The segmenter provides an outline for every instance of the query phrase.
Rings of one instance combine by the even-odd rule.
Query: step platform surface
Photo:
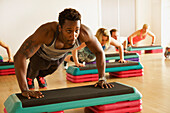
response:
[[[130,51],[134,51],[147,50],[152,50],[159,49],[163,49],[163,47],[159,45],[155,45],[153,46],[145,46],[131,47],[127,47],[127,50]]]
[[[114,53],[110,54],[106,54],[105,57],[106,55],[106,60],[119,60],[120,58],[119,53]],[[139,58],[139,54],[137,53],[124,53],[124,59],[135,58]]]
[[[63,110],[76,108],[94,106],[114,103],[122,101],[129,101],[138,100],[142,98],[142,96],[138,90],[136,88],[122,84],[117,82],[113,82],[114,87],[109,89],[103,89],[99,87],[94,88],[94,85],[83,86],[67,88],[52,90],[42,91],[43,95],[44,93],[44,98],[34,99],[36,98],[28,99],[26,98],[21,95],[21,93],[15,94],[10,95],[6,101],[5,101],[4,105],[8,113],[25,113],[42,112],[46,112],[63,111]]]
[[[125,71],[135,69],[143,69],[143,67],[140,62],[130,61],[129,61],[126,63],[112,62],[106,63],[106,67],[105,71],[108,72],[112,72]],[[89,65],[85,65],[85,67],[79,67],[73,66],[69,66],[67,70],[65,71],[68,73],[74,76],[77,76],[87,74],[97,74],[98,72],[96,65],[97,64],[87,64]]]

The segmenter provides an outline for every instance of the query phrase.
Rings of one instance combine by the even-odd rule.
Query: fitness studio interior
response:
[[[170,39],[169,35],[170,23],[170,0],[0,0],[0,72],[0,113],[37,113],[41,112],[46,113],[107,113],[138,112],[136,113],[169,113],[170,109],[169,105],[170,99],[170,78],[169,74],[170,66]],[[28,37],[34,37],[32,36],[41,25],[51,22],[58,22],[59,15],[65,8],[71,8],[77,10],[81,15],[81,23],[88,27],[93,35],[97,37],[96,33],[99,28],[105,28],[110,33],[110,29],[117,29],[118,33],[118,37],[125,37],[128,44],[128,40],[131,45],[127,44],[127,48],[120,46],[115,47],[111,45],[102,52],[106,54],[105,78],[97,74],[103,66],[99,66],[99,62],[98,58],[105,58],[96,56],[96,62],[90,63],[84,63],[85,67],[76,67],[74,62],[67,62],[68,67],[66,69],[63,61],[57,69],[48,76],[42,78],[46,80],[47,85],[43,88],[38,84],[40,79],[34,79],[34,88],[30,89],[32,91],[40,91],[45,96],[42,98],[35,98],[27,99],[26,97],[22,96],[18,81],[25,81],[22,85],[28,82],[28,77],[26,80],[27,69],[30,62],[29,58],[24,60],[20,59],[14,61],[14,57],[22,47]],[[92,86],[100,81],[114,85],[113,88],[104,89]],[[135,46],[132,46],[133,36],[143,37]],[[121,52],[124,55],[125,63],[119,63],[120,56]],[[149,31],[144,32],[142,31],[144,23],[146,25]],[[59,25],[59,34],[65,28]],[[33,50],[32,55],[34,55],[36,51],[32,47],[29,51]],[[26,56],[28,51],[24,51],[21,57],[24,55]],[[133,35],[138,31],[140,32],[137,35]],[[89,47],[93,44],[86,43]],[[40,47],[44,47],[43,41]],[[112,109],[109,104],[113,104]],[[24,47],[26,50],[29,45]],[[99,47],[96,47],[95,53]],[[22,78],[18,75],[25,76]],[[41,62],[39,62],[39,66],[41,66]],[[72,52],[67,55],[73,54]]]

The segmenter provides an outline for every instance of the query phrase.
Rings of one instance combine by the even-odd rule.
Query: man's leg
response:
[[[27,70],[27,81],[29,89],[34,89],[34,79],[39,75],[39,71],[44,69],[48,69],[50,65],[49,66],[49,61],[47,61],[43,59],[36,54],[34,55],[30,58],[30,60]]]
[[[66,55],[58,60],[54,61],[51,61],[50,63],[50,67],[48,69],[42,70],[39,71],[39,75],[37,76],[37,80],[39,84],[39,87],[42,88],[46,88],[47,86],[47,85],[46,81],[44,77],[53,73],[57,70],[59,66],[64,60],[67,54]]]

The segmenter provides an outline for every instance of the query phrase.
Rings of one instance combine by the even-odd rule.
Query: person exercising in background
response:
[[[156,39],[155,35],[150,31],[149,30],[150,26],[148,24],[144,24],[142,29],[138,30],[128,37],[128,46],[130,46],[135,47],[135,43],[136,44],[140,41],[145,39],[147,35],[151,37],[152,37],[152,41],[151,46],[155,43],[155,39]]]
[[[58,66],[62,63],[67,54],[67,52],[71,51],[79,46],[80,43],[86,43],[86,44],[91,51],[95,54],[96,58],[98,72],[99,76],[99,80],[98,81],[95,85],[95,87],[99,86],[102,88],[110,88],[114,87],[113,85],[106,82],[105,73],[105,57],[104,53],[100,44],[94,36],[89,28],[81,23],[81,17],[80,13],[76,10],[71,8],[68,8],[63,11],[59,13],[59,22],[50,22],[42,25],[30,36],[25,40],[17,52],[14,57],[14,62],[16,74],[20,89],[21,89],[22,95],[30,99],[31,97],[40,98],[44,97],[44,95],[39,91],[32,91],[28,89],[33,88],[34,88],[34,79],[37,78],[41,83],[43,87],[46,87],[46,83],[44,77],[52,73],[57,70]],[[30,61],[27,70],[26,67],[26,60],[30,57]],[[39,85],[40,87],[40,82]]]
[[[8,56],[8,62],[13,62],[11,55],[10,47],[6,44],[0,40],[0,46],[1,46],[6,49]]]
[[[66,63],[71,61],[74,62],[75,62],[76,66],[79,67],[85,66],[85,65],[81,63],[84,62],[92,62],[96,60],[96,58],[95,54],[93,54],[85,43],[82,43],[79,47],[72,51],[72,55],[68,55],[65,59],[64,66],[67,66]],[[126,61],[124,60],[124,56],[123,49],[122,45],[114,39],[112,38],[110,38],[109,32],[108,30],[104,28],[100,28],[96,33],[96,37],[100,43],[103,49],[104,50],[110,46],[111,45],[112,45],[118,48],[119,50],[120,58],[119,62],[121,63],[125,63]]]
[[[110,32],[111,37],[113,38],[123,45],[124,51],[124,52],[128,52],[127,49],[127,37],[119,37],[119,33],[117,29],[111,29]]]

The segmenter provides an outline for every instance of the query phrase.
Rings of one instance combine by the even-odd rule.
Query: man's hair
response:
[[[59,19],[58,17],[59,23],[61,26],[62,28],[63,24],[64,26],[65,20],[75,21],[80,20],[81,23],[81,17],[80,13],[76,10],[71,8],[65,8],[67,9],[63,9],[65,10],[59,13]]]
[[[110,32],[111,37],[112,36],[112,32],[117,32],[117,29],[111,29]]]

